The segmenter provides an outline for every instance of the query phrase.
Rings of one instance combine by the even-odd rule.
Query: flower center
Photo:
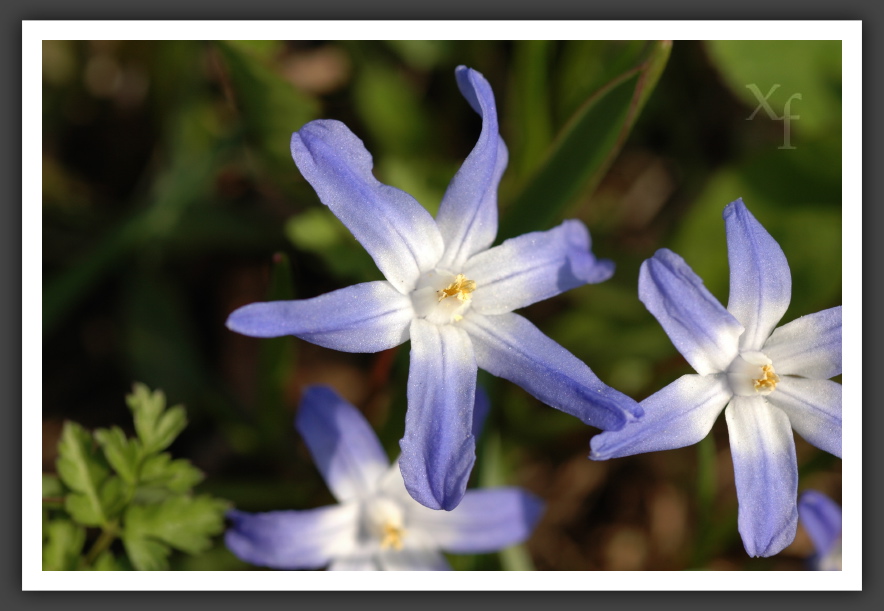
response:
[[[398,551],[403,550],[403,539],[405,535],[405,530],[402,526],[398,526],[386,521],[382,526],[383,533],[380,545],[382,549],[394,549]]]
[[[406,530],[404,526],[405,518],[402,505],[387,496],[379,496],[367,500],[364,509],[364,523],[366,535],[371,539],[378,541],[382,550],[391,549],[399,551],[403,549]]]
[[[728,369],[728,376],[733,392],[739,396],[767,395],[774,391],[780,379],[775,371],[771,360],[760,351],[746,351],[737,356]]]
[[[446,270],[434,269],[422,275],[411,295],[413,305],[417,316],[439,325],[449,324],[460,321],[470,305],[472,294],[476,289],[476,282],[469,279],[462,273],[455,274]]]

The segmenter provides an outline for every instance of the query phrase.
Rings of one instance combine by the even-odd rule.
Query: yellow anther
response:
[[[476,285],[475,281],[469,280],[462,274],[458,274],[453,282],[447,287],[437,292],[440,302],[449,297],[454,296],[461,302],[465,302],[470,300],[470,294],[476,289]]]
[[[762,377],[757,379],[753,380],[755,390],[759,392],[769,392],[773,391],[780,380],[779,376],[774,371],[772,365],[764,365],[762,368]]]
[[[401,527],[388,523],[383,524],[383,537],[381,543],[381,549],[389,549],[391,548],[399,551],[403,549],[403,539],[405,535],[405,530]]]

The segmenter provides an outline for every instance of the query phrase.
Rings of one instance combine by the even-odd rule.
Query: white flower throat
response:
[[[733,361],[728,369],[728,378],[734,394],[742,396],[767,395],[774,391],[780,380],[774,369],[771,359],[759,351],[746,351],[739,354]]]
[[[457,322],[462,319],[471,302],[471,295],[476,288],[476,283],[468,278],[463,274],[455,274],[445,270],[435,269],[424,274],[419,278],[416,288],[411,294],[412,302],[417,317],[426,319],[430,322],[441,325]]]
[[[389,498],[381,496],[369,500],[364,507],[364,526],[367,536],[379,542],[382,550],[392,549],[398,551],[403,549],[406,532],[404,525],[404,513],[401,504]]]

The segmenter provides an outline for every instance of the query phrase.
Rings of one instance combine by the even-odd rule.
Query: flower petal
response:
[[[698,442],[708,434],[718,416],[733,396],[725,375],[702,376],[690,373],[680,378],[641,402],[645,415],[636,421],[629,423],[619,431],[608,431],[592,437],[590,459],[603,460],[643,453],[684,447]]]
[[[607,280],[613,274],[614,264],[608,260],[597,260],[590,250],[590,235],[584,224],[576,220],[570,220],[549,231],[529,233],[506,241],[501,245],[480,253],[470,259],[464,268],[464,274],[476,283],[477,288],[472,296],[472,307],[484,314],[502,314],[548,298],[578,286]]]
[[[456,70],[456,78],[461,92],[473,108],[482,118],[482,129],[476,145],[450,183],[440,205],[436,220],[446,246],[444,255],[438,266],[456,271],[473,254],[485,249],[493,243],[497,230],[497,188],[508,159],[507,149],[499,135],[496,107],[493,93],[486,79],[479,72],[460,65]]]
[[[730,294],[727,308],[746,329],[740,340],[740,350],[760,350],[788,307],[791,296],[791,276],[786,258],[780,246],[747,209],[740,198],[727,205],[723,213],[726,227],[730,273]]]
[[[777,384],[775,391],[766,396],[767,401],[779,408],[787,415],[793,429],[803,438],[811,444],[840,458],[842,454],[842,385],[829,380],[817,380],[783,376]]]
[[[643,262],[639,277],[639,298],[660,323],[677,349],[698,373],[705,375],[725,371],[737,355],[738,341],[744,327],[718,301],[705,287],[702,281],[680,256],[667,249],[659,249],[653,257]]]
[[[311,299],[252,303],[236,310],[228,317],[227,327],[233,331],[255,337],[275,337],[293,335],[320,346],[348,352],[376,352],[396,346],[407,340],[409,325],[414,316],[411,299],[400,293],[388,282],[376,281],[353,285]]]
[[[749,555],[767,557],[779,552],[794,540],[797,527],[797,509],[796,505],[798,474],[794,440],[787,415],[766,402],[762,396],[750,397],[735,396],[725,411],[735,475],[738,503],[738,523],[744,546]]]
[[[530,536],[543,511],[543,503],[536,496],[517,488],[497,488],[468,491],[457,508],[449,512],[432,511],[421,507],[409,516],[410,523],[424,532],[429,533],[437,546],[447,552],[468,554],[493,552],[524,541]]]
[[[805,490],[798,500],[798,512],[801,523],[813,542],[817,555],[821,557],[829,553],[841,537],[842,533],[842,510],[836,503],[827,496],[815,490]]]
[[[232,525],[225,534],[225,544],[237,557],[252,564],[280,569],[309,569],[323,567],[340,555],[346,555],[355,547],[358,528],[358,507],[354,504],[329,506],[305,511],[277,511],[253,514],[234,510],[227,513]]]
[[[294,161],[303,175],[316,191],[321,201],[342,221],[369,253],[385,277],[402,293],[410,292],[421,273],[434,267],[443,251],[442,238],[433,218],[410,194],[378,182],[372,174],[372,159],[362,142],[341,122],[330,120],[318,120],[307,124],[291,136],[291,151]]]
[[[764,345],[763,352],[773,361],[777,375],[799,375],[803,377],[819,379],[827,379],[842,373],[842,307],[838,306],[817,313],[801,317],[775,330]]]
[[[407,547],[401,550],[389,549],[381,551],[378,555],[379,563],[383,570],[392,571],[444,571],[451,570],[449,563],[439,551],[434,549],[414,548]]]
[[[408,404],[404,436],[400,443],[402,454],[399,462],[403,478],[410,495],[420,503],[433,509],[454,509],[462,499],[475,458],[475,438],[472,433],[477,369],[474,353],[469,337],[463,330],[453,325],[437,325],[418,318],[411,325],[411,358],[408,382]]]
[[[477,386],[474,406],[473,411],[473,417],[472,432],[474,437],[479,438],[488,414],[490,410],[490,402],[487,392],[482,388]]]
[[[364,555],[351,555],[336,559],[328,566],[327,571],[377,571],[382,570],[374,555]]]
[[[642,409],[634,400],[606,385],[581,361],[557,343],[545,335],[526,319],[516,314],[510,313],[493,316],[485,316],[470,310],[459,324],[470,334],[479,367],[495,375],[516,383],[542,402],[575,416],[586,424],[608,430],[618,430],[628,421],[642,415]]]
[[[296,418],[296,427],[306,443],[315,462],[329,488],[338,500],[342,502],[360,497],[376,489],[381,478],[389,467],[389,460],[373,430],[360,411],[343,399],[328,386],[310,386],[304,392]]]

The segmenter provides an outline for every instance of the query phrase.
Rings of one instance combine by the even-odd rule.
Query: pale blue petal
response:
[[[740,340],[740,350],[760,350],[787,309],[791,298],[791,276],[786,258],[780,246],[747,209],[740,198],[727,205],[723,213],[726,228],[730,271],[730,294],[727,308],[746,329]]]
[[[497,230],[497,188],[508,159],[507,150],[499,134],[495,101],[490,85],[480,73],[460,65],[455,71],[459,88],[471,106],[482,118],[482,129],[476,145],[450,183],[439,208],[436,221],[445,243],[445,253],[438,266],[456,272],[470,256],[485,249],[493,243]]]
[[[306,300],[263,302],[249,304],[234,311],[227,320],[227,327],[233,331],[255,337],[274,337],[292,335],[321,346],[347,352],[378,352],[398,345],[409,339],[408,330],[414,314],[410,298],[400,293],[388,282],[376,281],[358,284]]]
[[[475,458],[475,438],[473,434],[473,410],[476,392],[477,366],[470,339],[463,330],[453,325],[438,325],[419,319],[412,322],[408,399],[404,437],[400,442],[402,453],[399,462],[405,485],[411,496],[420,503],[433,509],[454,509],[462,499]]]
[[[376,489],[381,478],[389,467],[389,460],[375,433],[360,411],[343,399],[328,386],[311,386],[305,389],[296,418],[295,423],[328,487],[339,501],[345,501],[369,494]]]
[[[718,416],[733,396],[725,374],[703,376],[689,373],[640,402],[645,414],[639,420],[629,423],[619,431],[610,431],[594,436],[591,440],[591,460],[603,460],[649,452],[679,448],[697,443],[708,434]]]
[[[577,417],[586,424],[607,430],[619,430],[626,422],[642,415],[642,409],[634,400],[601,382],[588,366],[540,331],[526,319],[514,313],[486,316],[470,310],[459,325],[470,334],[479,367],[495,375],[516,383],[542,402]]]
[[[797,527],[797,493],[798,473],[793,434],[786,414],[769,404],[761,396],[749,397],[736,396],[725,410],[735,474],[738,503],[738,523],[744,546],[749,555],[765,557],[778,553],[794,540]]]
[[[240,559],[255,565],[279,569],[311,569],[320,568],[330,563],[335,557],[348,554],[355,548],[358,528],[358,508],[355,504],[331,506],[302,511],[277,511],[253,514],[234,510],[226,514],[232,524],[225,534],[225,545]]]
[[[590,250],[590,235],[584,224],[576,220],[570,220],[549,231],[529,233],[506,241],[498,246],[478,254],[468,261],[462,272],[470,279],[476,282],[476,289],[473,293],[471,307],[484,314],[502,314],[554,296],[564,291],[589,283],[601,282],[611,277],[615,266],[610,260],[597,260]]]
[[[316,191],[321,201],[342,221],[369,253],[385,277],[402,293],[411,292],[420,274],[434,267],[443,252],[442,238],[431,215],[410,195],[400,190],[380,183],[372,174],[372,159],[361,141],[341,122],[330,120],[319,120],[308,123],[291,137],[291,151],[296,165]]]
[[[377,571],[382,570],[374,555],[353,555],[336,559],[328,566],[327,570],[332,571]]]
[[[530,536],[544,509],[543,504],[539,498],[519,488],[494,488],[468,491],[459,506],[450,512],[442,512],[429,510],[415,511],[409,516],[410,524],[428,534],[439,548],[447,552],[469,554],[493,552],[523,542]]]
[[[842,385],[829,380],[817,380],[783,376],[772,393],[766,396],[767,400],[787,414],[792,427],[800,436],[813,445],[840,458],[842,454]]]
[[[804,316],[776,329],[764,345],[762,350],[772,361],[777,375],[796,375],[809,378],[826,379],[842,374],[842,307],[838,306],[813,314]]]
[[[821,557],[826,556],[838,542],[842,535],[842,510],[836,503],[827,496],[815,490],[805,490],[798,500],[798,512],[801,523],[812,540],[817,555]]]
[[[701,280],[680,256],[667,249],[659,249],[653,257],[642,263],[639,278],[639,298],[660,323],[677,349],[698,373],[704,375],[726,371],[737,354],[739,338],[744,328],[715,298],[706,288]]]
[[[390,549],[382,550],[378,555],[378,560],[382,570],[393,571],[446,571],[451,570],[449,563],[439,551],[434,549],[412,548],[407,547],[401,550]]]

